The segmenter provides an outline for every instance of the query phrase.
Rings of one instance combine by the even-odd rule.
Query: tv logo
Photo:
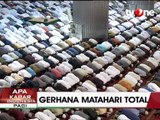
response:
[[[135,9],[137,10],[128,10],[127,8],[125,12],[127,16],[133,16],[134,15],[136,17],[140,17],[144,15],[145,16],[154,16],[154,12],[155,14],[154,10],[143,10],[139,8]]]

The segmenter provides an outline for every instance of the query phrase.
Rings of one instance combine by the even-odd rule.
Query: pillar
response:
[[[75,25],[75,32],[81,35],[82,39],[89,38],[107,38],[107,34],[108,14],[108,10],[109,2],[108,0],[106,1],[73,1],[73,21]]]

